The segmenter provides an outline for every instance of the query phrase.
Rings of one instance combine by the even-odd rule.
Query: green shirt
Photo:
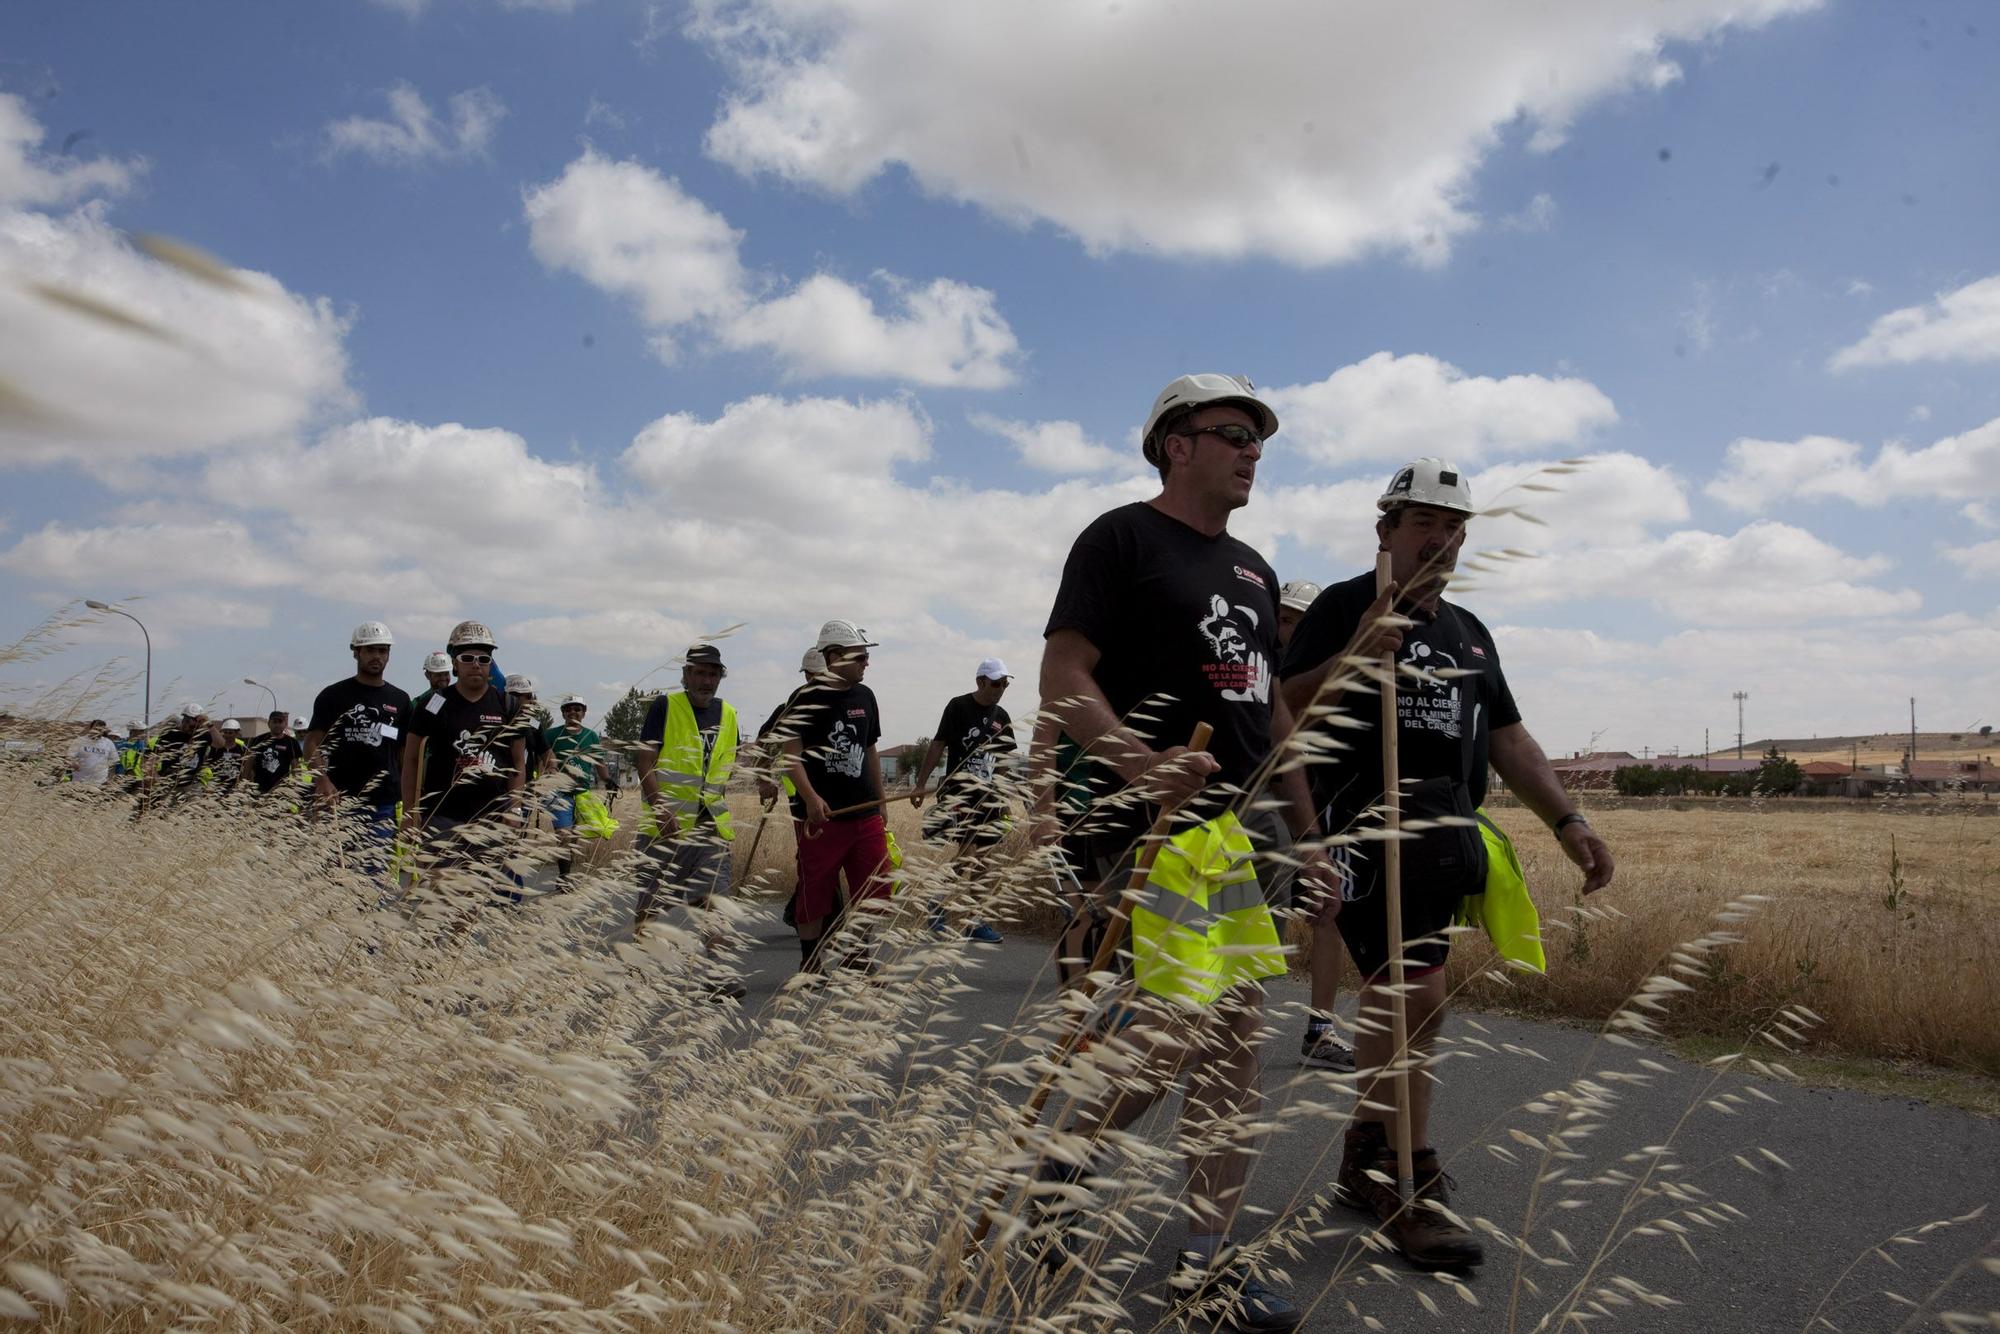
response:
[[[580,790],[594,788],[597,781],[597,766],[602,760],[600,734],[586,727],[572,733],[560,724],[545,728],[544,735],[556,763],[573,779]]]

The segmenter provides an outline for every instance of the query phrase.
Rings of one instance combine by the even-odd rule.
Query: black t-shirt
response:
[[[946,745],[946,772],[939,786],[939,799],[963,796],[978,788],[990,793],[999,760],[1017,745],[1010,716],[999,703],[983,707],[970,692],[950,700],[942,713],[936,734]]]
[[[521,722],[520,734],[524,741],[526,764],[526,782],[533,782],[542,771],[542,762],[551,749],[545,730],[549,721],[537,706],[529,706],[510,700],[510,721]]]
[[[297,737],[288,733],[282,736],[265,735],[249,747],[252,758],[252,776],[260,793],[268,792],[291,775],[302,754],[302,745]]]
[[[1225,533],[1211,538],[1140,501],[1101,515],[1075,540],[1044,636],[1068,629],[1080,633],[1100,651],[1094,678],[1121,722],[1157,750],[1185,744],[1199,721],[1215,729],[1208,749],[1221,768],[1185,812],[1190,819],[1211,819],[1240,792],[1269,754],[1277,649],[1276,575],[1252,547]],[[1092,784],[1105,832],[1136,833],[1150,821],[1145,812],[1125,803],[1103,806],[1101,799],[1121,786],[1109,764],[1092,764]]]
[[[866,686],[813,685],[802,688],[790,701],[791,715],[778,725],[780,735],[790,734],[800,740],[802,765],[815,792],[834,810],[874,800],[880,796],[869,780],[865,751],[880,739],[879,712],[874,693]],[[878,812],[873,807],[851,812],[840,819],[861,820]],[[803,820],[805,814],[802,800],[793,799],[794,816]]]
[[[399,799],[401,746],[412,715],[408,694],[391,684],[367,686],[350,677],[323,689],[315,699],[308,730],[323,734],[321,766],[335,790],[376,807],[392,805]]]
[[[194,781],[201,765],[206,742],[206,731],[174,726],[157,736],[152,753],[157,779],[174,784],[186,784]]]
[[[1442,601],[1436,619],[1406,628],[1398,664],[1434,673],[1442,669],[1468,670],[1472,675],[1420,681],[1398,671],[1398,774],[1407,781],[1451,776],[1468,787],[1474,807],[1485,800],[1490,730],[1521,722],[1521,716],[1503,674],[1496,645],[1484,624],[1466,608]],[[1334,727],[1324,720],[1316,724],[1348,747],[1316,761],[1308,770],[1317,807],[1327,813],[1328,832],[1340,832],[1383,798],[1379,700],[1371,688],[1367,695],[1342,695],[1339,706],[1362,727]],[[1359,627],[1362,616],[1375,599],[1375,576],[1371,572],[1325,588],[1295,628],[1281,671],[1286,678],[1308,672],[1341,651]]]
[[[211,738],[204,738],[198,748],[197,770],[206,769],[214,780],[218,780],[226,785],[232,784],[240,778],[242,761],[245,753],[244,743],[238,738],[226,738],[219,744]]]
[[[511,744],[534,725],[525,711],[510,713],[505,695],[489,686],[478,701],[468,700],[455,684],[437,693],[422,711],[411,714],[410,735],[427,741],[420,783],[419,803],[425,818],[436,815],[459,820],[473,819],[492,813],[505,804],[512,765]]]

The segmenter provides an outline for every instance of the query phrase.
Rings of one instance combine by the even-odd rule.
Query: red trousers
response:
[[[850,902],[871,898],[887,899],[891,896],[885,822],[879,813],[860,819],[831,821],[818,827],[816,837],[811,826],[799,825],[799,889],[795,914],[801,927],[818,921],[832,912],[838,892],[841,872],[845,869]]]

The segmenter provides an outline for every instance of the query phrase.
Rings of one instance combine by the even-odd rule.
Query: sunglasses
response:
[[[492,653],[477,653],[463,652],[455,655],[456,661],[468,664],[490,664],[492,660]]]
[[[1217,426],[1184,428],[1180,433],[1192,438],[1204,435],[1215,435],[1235,449],[1240,450],[1262,442],[1263,438],[1255,431],[1235,423],[1225,423]]]

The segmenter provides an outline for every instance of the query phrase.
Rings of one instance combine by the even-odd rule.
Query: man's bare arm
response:
[[[1516,723],[1491,731],[1489,742],[1492,766],[1517,798],[1549,826],[1577,811],[1542,749],[1522,723]],[[1569,822],[1557,835],[1566,854],[1586,875],[1582,893],[1591,894],[1611,882],[1615,864],[1607,844],[1582,820]]]

